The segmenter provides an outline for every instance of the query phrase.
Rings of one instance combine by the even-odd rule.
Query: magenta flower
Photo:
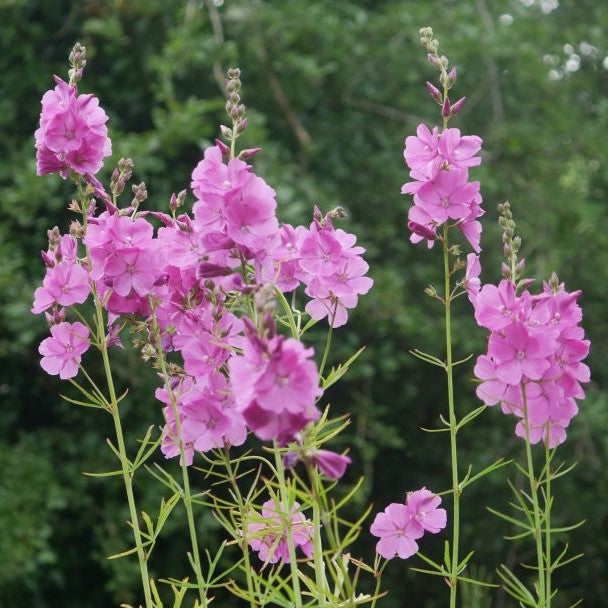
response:
[[[423,487],[422,489],[408,493],[406,503],[412,514],[412,520],[423,530],[432,533],[438,533],[446,526],[447,520],[447,515],[445,509],[438,508],[442,501],[440,497]]]
[[[503,329],[503,335],[495,333],[490,338],[488,346],[488,353],[497,361],[496,374],[498,379],[510,385],[517,385],[524,376],[532,380],[539,380],[550,365],[546,358],[552,354],[553,341],[549,336],[538,334],[534,336],[529,334],[525,327],[520,322],[516,322]]]
[[[515,293],[515,287],[511,281],[504,279],[499,283],[498,287],[491,284],[487,284],[482,287],[475,300],[475,317],[478,324],[492,331],[500,330],[511,324],[517,317],[520,307],[520,302]]]
[[[107,259],[104,268],[104,274],[115,293],[124,297],[128,296],[132,290],[140,296],[146,296],[151,292],[158,275],[158,261],[153,251],[132,247],[118,250]]]
[[[290,562],[286,530],[283,521],[282,504],[279,511],[274,500],[268,500],[263,505],[261,516],[254,512],[249,513],[247,528],[247,541],[250,547],[257,552],[260,559],[265,563]],[[301,550],[308,558],[312,557],[313,550],[312,537],[314,528],[312,522],[306,518],[300,510],[299,502],[294,502],[290,510],[291,522],[291,531],[295,548]]]
[[[481,267],[479,259],[479,256],[474,253],[467,254],[467,260],[465,276],[463,284],[467,293],[470,302],[474,304],[477,296],[481,289],[481,282],[479,278],[481,271]]]
[[[43,357],[40,362],[43,369],[50,375],[59,375],[61,379],[68,379],[77,375],[82,355],[90,347],[88,327],[79,322],[71,323],[64,322],[51,326],[51,336],[43,340],[39,347],[39,352]]]
[[[262,440],[276,439],[283,444],[293,439],[296,433],[310,422],[319,419],[320,413],[315,404],[317,398],[322,394],[316,364],[311,359],[314,352],[312,348],[307,349],[297,340],[276,336],[267,339],[258,337],[250,324],[241,356],[232,356],[229,361],[230,382],[237,408],[242,413],[249,428]]]
[[[425,183],[414,196],[414,203],[423,208],[436,224],[442,224],[449,219],[462,220],[469,215],[472,202],[479,193],[479,182],[468,182],[468,173],[466,169],[440,170],[433,179]]]
[[[38,314],[57,304],[64,306],[83,303],[87,298],[90,292],[88,272],[81,266],[71,261],[65,261],[47,269],[42,287],[36,288],[32,312]]]
[[[317,466],[320,472],[328,478],[336,480],[341,478],[344,474],[348,465],[352,462],[350,457],[327,450],[323,449],[320,449],[315,451],[311,458],[312,463]]]
[[[475,156],[481,148],[483,142],[481,138],[477,136],[461,136],[460,130],[456,128],[448,128],[443,131],[439,140],[438,151],[444,161],[453,167],[466,168],[480,165],[482,159],[478,156]]]
[[[424,169],[437,157],[439,140],[439,136],[437,126],[431,132],[426,125],[420,124],[417,128],[417,136],[408,136],[405,141],[404,158],[408,166],[413,170],[420,169]]]
[[[68,84],[55,75],[56,86],[54,90],[47,91],[42,98],[42,110],[40,118],[40,127],[35,134],[39,175],[58,171],[65,179],[70,169],[82,174],[95,174],[101,169],[104,157],[111,154],[111,144],[105,124],[109,118],[99,106],[98,99],[92,95],[77,95],[76,86]]]
[[[376,552],[386,559],[391,559],[397,556],[402,559],[406,559],[417,553],[419,547],[416,540],[422,537],[425,531],[432,533],[437,533],[445,527],[447,520],[446,510],[438,507],[442,499],[424,488],[417,491],[408,493],[406,504],[392,503],[386,508],[384,512],[378,513],[370,529],[371,534],[380,538],[376,546]]]

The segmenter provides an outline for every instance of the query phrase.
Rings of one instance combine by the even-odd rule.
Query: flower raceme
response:
[[[103,165],[103,157],[111,155],[111,142],[107,134],[106,123],[108,119],[95,96],[89,94],[77,95],[76,86],[68,84],[55,75],[56,88],[46,92],[42,99],[42,110],[40,120],[40,127],[35,134],[37,157],[37,175],[59,172],[65,179],[71,169],[80,175],[97,173]]]
[[[417,553],[419,548],[416,541],[422,537],[425,531],[435,534],[445,528],[447,521],[447,514],[444,508],[438,508],[441,503],[441,498],[425,488],[416,491],[408,492],[405,504],[397,503],[391,503],[384,511],[377,514],[370,530],[373,535],[380,538],[376,546],[376,553],[388,560],[397,556],[402,559],[406,559]]]
[[[472,297],[477,323],[490,330],[487,354],[479,357],[475,369],[475,374],[480,381],[477,391],[478,397],[489,406],[500,403],[504,412],[516,415],[520,420],[516,427],[516,434],[522,437],[526,435],[526,418],[531,442],[544,441],[551,449],[565,440],[567,426],[578,411],[575,399],[583,399],[585,394],[580,384],[590,381],[589,367],[582,362],[588,354],[590,344],[579,324],[582,318],[582,312],[577,300],[581,292],[567,292],[563,284],[543,284],[543,292],[533,296],[527,289],[518,295],[512,281],[505,279],[497,286],[486,284]]]
[[[418,125],[417,136],[408,136],[405,141],[404,158],[410,170],[410,177],[414,180],[403,185],[401,193],[413,195],[414,205],[408,212],[408,226],[411,232],[411,241],[417,243],[427,239],[428,247],[432,246],[437,237],[437,228],[452,219],[478,254],[480,250],[481,225],[477,220],[483,213],[481,206],[480,184],[476,181],[469,182],[468,168],[480,165],[481,158],[477,155],[483,142],[478,136],[462,136],[460,130],[455,128],[445,128],[441,133],[436,126],[431,131],[425,124]]]

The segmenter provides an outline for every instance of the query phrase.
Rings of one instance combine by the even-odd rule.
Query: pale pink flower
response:
[[[83,303],[89,295],[90,289],[88,272],[81,266],[71,261],[65,261],[59,263],[51,268],[48,268],[42,286],[36,289],[32,312],[38,314],[57,304],[64,306]]]
[[[79,322],[71,323],[63,322],[50,327],[51,336],[43,340],[39,347],[39,352],[43,357],[40,362],[43,369],[50,375],[59,375],[61,379],[68,379],[77,375],[82,355],[90,347],[88,327]]]

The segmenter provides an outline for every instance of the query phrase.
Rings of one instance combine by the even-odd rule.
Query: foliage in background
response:
[[[369,347],[343,387],[328,396],[339,411],[353,414],[349,443],[358,471],[368,477],[360,503],[372,500],[379,509],[397,498],[395,489],[419,486],[420,470],[431,488],[447,477],[448,450],[428,449],[421,426],[430,427],[443,390],[441,370],[422,370],[407,352],[413,346],[430,351],[441,333],[432,304],[421,307],[423,287],[439,282],[437,252],[429,254],[409,246],[405,220],[407,201],[397,193],[406,176],[401,158],[403,139],[420,122],[435,119],[422,84],[429,73],[418,49],[418,27],[432,23],[459,69],[459,89],[471,93],[457,127],[483,136],[486,157],[479,173],[486,207],[484,245],[497,252],[496,203],[511,200],[534,276],[548,276],[555,267],[567,285],[583,288],[584,325],[594,345],[590,359],[595,385],[574,424],[564,457],[580,462],[575,473],[556,488],[559,503],[572,505],[572,519],[587,517],[587,525],[571,535],[572,544],[587,555],[560,580],[564,598],[599,606],[608,593],[608,540],[603,533],[608,523],[608,419],[603,362],[608,356],[606,304],[608,233],[607,211],[608,49],[603,32],[608,28],[608,5],[591,0],[549,2],[542,0],[423,0],[336,2],[329,0],[226,0],[222,2],[143,0],[85,1],[0,0],[0,272],[0,391],[4,414],[0,423],[0,495],[0,520],[3,532],[0,548],[0,606],[100,606],[132,599],[137,587],[137,569],[104,557],[124,549],[124,529],[113,526],[116,510],[124,511],[120,486],[83,477],[80,472],[104,470],[109,462],[102,420],[73,409],[57,397],[58,383],[39,372],[36,346],[46,328],[29,314],[32,293],[41,273],[37,252],[44,247],[45,228],[55,223],[66,229],[69,186],[52,178],[36,179],[33,140],[42,92],[51,86],[49,73],[63,73],[65,56],[76,39],[87,45],[91,61],[84,86],[94,90],[110,117],[110,135],[118,142],[107,170],[123,155],[134,158],[136,181],[146,180],[152,207],[165,207],[170,192],[181,190],[224,113],[220,74],[231,64],[241,67],[251,122],[247,137],[264,146],[255,170],[278,189],[279,216],[283,221],[304,222],[316,202],[326,211],[339,203],[348,210],[348,228],[366,245],[375,287],[341,335],[335,361],[363,342]],[[499,413],[489,412],[476,424],[474,445],[465,433],[461,439],[462,451],[477,467],[521,449]],[[484,527],[483,539],[510,533],[483,506],[506,503],[505,475],[519,481],[514,470],[472,490],[464,505],[468,521]],[[127,422],[132,441],[141,436],[154,404],[144,397],[154,379],[129,376],[136,354],[126,349],[119,369],[135,388],[128,401]],[[444,594],[428,597],[425,581],[394,566],[386,570],[387,608],[425,596],[425,607],[439,606]],[[457,307],[456,355],[479,352],[484,344],[464,303]],[[498,541],[479,545],[466,525],[463,532],[485,563],[516,563],[526,556]],[[457,379],[470,398],[456,405],[461,412],[477,406],[468,368],[463,365]],[[157,502],[152,483],[140,485],[142,508]],[[171,565],[178,549],[166,542],[164,572],[179,577]],[[499,264],[486,260],[484,280],[497,280]],[[200,528],[219,535],[217,523],[199,520]],[[371,555],[374,540],[359,544],[361,554]],[[105,584],[92,588],[102,570]],[[486,604],[472,596],[469,606]],[[509,605],[498,595],[495,606]]]

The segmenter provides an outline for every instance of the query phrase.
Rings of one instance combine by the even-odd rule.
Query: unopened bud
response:
[[[73,220],[70,225],[69,231],[71,236],[75,238],[79,239],[83,238],[85,234],[85,230],[78,220]]]
[[[437,296],[437,291],[431,284],[424,289],[424,293],[428,296],[434,298],[438,297]]]
[[[446,118],[450,117],[451,113],[451,107],[450,102],[448,97],[446,96],[443,103],[442,108],[442,115],[445,119]]]
[[[452,115],[456,114],[461,110],[464,105],[466,101],[466,97],[463,97],[458,100],[452,105],[451,110]]]
[[[241,73],[239,68],[229,68],[227,72],[227,74],[228,78],[232,80],[235,79],[239,78]]]
[[[503,262],[501,267],[501,271],[504,278],[510,280],[511,280],[511,269],[507,264]]]
[[[426,85],[431,95],[435,100],[440,101],[442,100],[442,95],[439,89],[432,84],[432,83],[428,81],[427,80]]]
[[[456,82],[457,76],[457,70],[454,66],[450,71],[448,75],[450,85],[452,85]]]
[[[521,246],[521,237],[517,236],[513,238],[511,243],[513,251],[516,253],[518,252]]]
[[[237,125],[237,129],[238,133],[243,133],[246,129],[249,123],[248,119],[246,118],[241,120],[240,120]]]
[[[428,52],[427,57],[428,61],[433,65],[438,68],[442,67],[441,61],[437,55],[429,53]]]
[[[69,205],[68,206],[68,210],[78,213],[82,212],[80,205],[80,204],[76,199],[72,199]]]
[[[230,148],[223,142],[219,139],[215,139],[214,143],[220,150],[223,156],[229,156],[230,154]]]
[[[147,361],[152,358],[156,357],[156,351],[154,347],[150,344],[146,344],[142,347],[141,352],[141,356],[144,361]]]
[[[344,208],[340,206],[337,206],[332,210],[327,213],[328,216],[333,219],[343,219],[347,217],[347,216],[346,212]]]
[[[261,147],[257,147],[255,148],[245,149],[239,153],[239,158],[243,159],[247,159],[253,157],[263,149]]]
[[[231,129],[225,125],[220,125],[220,129],[222,136],[229,140],[233,139],[232,138],[232,129]]]
[[[132,202],[132,206],[137,206],[148,197],[146,186],[144,181],[139,184],[132,186],[132,191],[134,195],[134,198]]]
[[[58,247],[61,238],[61,234],[58,227],[56,226],[51,229],[47,230],[47,234],[49,246],[50,251],[54,251]]]

